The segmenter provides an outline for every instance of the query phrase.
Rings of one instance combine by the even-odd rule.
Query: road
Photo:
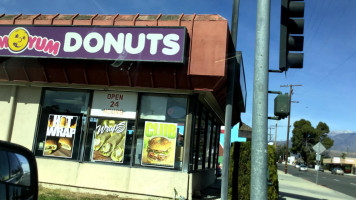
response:
[[[31,176],[30,178],[30,173],[24,173],[24,174],[20,183],[19,184],[19,185],[26,186],[30,186],[31,184],[30,180]]]
[[[332,174],[328,171],[324,171],[326,172],[319,172],[318,175],[318,184],[334,190],[345,194],[356,198],[356,176],[343,175],[336,175]],[[298,171],[298,169],[293,166],[288,165],[287,172],[292,175],[298,177],[302,178],[315,183],[316,181],[316,171],[312,169],[308,168],[307,172],[302,171]],[[278,169],[284,171],[284,165],[280,164],[278,164]]]

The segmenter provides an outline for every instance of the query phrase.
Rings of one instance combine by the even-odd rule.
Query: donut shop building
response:
[[[233,125],[240,122],[240,113],[245,111],[246,88],[243,64],[237,60],[228,25],[228,21],[219,15],[77,15],[10,15],[2,14],[0,18],[0,117],[2,124],[0,131],[0,139],[22,145],[33,151],[37,160],[40,185],[46,187],[140,198],[164,198],[181,197],[188,199],[214,182],[218,154],[220,127],[224,125],[227,88],[228,66],[234,65],[237,69],[234,92]]]

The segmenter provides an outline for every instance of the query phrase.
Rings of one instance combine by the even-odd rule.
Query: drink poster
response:
[[[127,121],[117,120],[102,119],[98,119],[97,123],[96,128],[93,135],[93,145],[92,160],[95,161],[110,162],[123,163],[126,137],[127,125]]]
[[[43,153],[44,156],[60,157],[67,158],[72,158],[74,140],[75,140],[76,129],[77,129],[78,116],[63,115],[49,114],[48,122],[45,143],[45,147]]]
[[[174,167],[176,146],[177,128],[178,124],[174,123],[154,122],[146,121],[145,124],[144,134],[142,155],[141,164],[144,165],[148,165],[160,167],[167,167],[172,168]]]

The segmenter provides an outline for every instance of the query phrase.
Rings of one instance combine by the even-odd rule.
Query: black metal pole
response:
[[[234,84],[236,76],[236,70],[237,66],[235,66],[233,62],[229,61],[227,79],[227,87],[228,87],[226,103],[225,118],[225,129],[224,138],[223,161],[222,175],[221,192],[221,200],[228,200],[228,192],[229,170],[230,151],[231,135],[231,128],[233,100],[234,92]],[[231,35],[234,46],[234,51],[236,51],[237,32],[238,22],[239,8],[239,4],[240,0],[233,0],[233,7],[231,27]],[[238,63],[241,64],[241,54],[234,54],[239,57]]]

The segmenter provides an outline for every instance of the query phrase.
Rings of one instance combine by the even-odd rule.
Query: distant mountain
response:
[[[335,132],[331,132],[327,135],[334,140],[334,145],[329,149],[328,153],[330,157],[339,157],[344,153],[349,153],[345,156],[349,157],[353,157],[356,158],[356,132],[346,131],[345,132],[339,131],[333,131]],[[285,145],[287,141],[277,141],[277,145]],[[289,148],[291,148],[292,144],[290,140],[289,143]]]
[[[330,138],[334,140],[334,144],[332,148],[330,150],[342,152],[356,152],[356,133],[336,133],[330,132],[332,133],[328,134]]]
[[[341,157],[343,153],[346,153],[344,152],[331,150],[329,151],[328,152],[329,157]],[[356,152],[349,152],[348,154],[347,152],[345,156],[347,157],[356,158]]]
[[[339,130],[337,131],[331,131],[329,134],[328,132],[328,136],[334,136],[344,134],[350,134],[351,133],[352,134],[356,132],[349,130]]]

